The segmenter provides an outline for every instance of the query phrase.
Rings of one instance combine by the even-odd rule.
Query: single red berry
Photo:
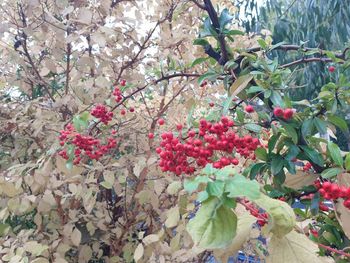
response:
[[[165,123],[164,118],[163,120],[162,118],[158,120],[158,124],[160,125],[164,125]]]
[[[153,133],[149,133],[148,136],[149,139],[153,139],[154,138],[154,134]]]
[[[126,113],[126,112],[123,108],[120,112],[121,115],[125,115]]]
[[[329,207],[325,205],[322,203],[319,204],[319,208],[321,211],[325,211],[325,212],[329,211]]]
[[[329,72],[332,73],[335,71],[335,67],[334,66],[330,66],[328,69]]]
[[[132,107],[130,107],[129,110],[130,112],[134,112],[136,110]]]
[[[350,199],[348,199],[344,201],[343,204],[343,205],[349,209],[350,209]]]
[[[245,107],[245,111],[248,113],[253,113],[255,111],[253,107],[254,106],[249,105]]]
[[[214,107],[214,103],[212,102],[210,102],[209,105],[210,107]]]
[[[207,81],[203,81],[200,86],[201,87],[205,87],[207,85]]]
[[[277,107],[273,110],[273,114],[277,117],[282,117],[284,113],[282,108],[278,107]]]
[[[120,81],[120,84],[121,86],[125,86],[126,84],[126,80],[124,79]]]
[[[288,108],[289,109],[285,109],[283,115],[284,119],[288,120],[292,118],[294,113],[294,111],[292,109]]]
[[[176,128],[178,131],[182,130],[183,126],[182,124],[178,124],[177,123]]]
[[[322,188],[327,192],[331,190],[332,185],[333,184],[327,181],[323,183]]]
[[[282,201],[286,201],[286,198],[284,197],[280,197],[279,200]]]

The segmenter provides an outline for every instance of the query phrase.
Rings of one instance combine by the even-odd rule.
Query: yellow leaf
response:
[[[167,220],[165,221],[165,225],[167,228],[171,228],[176,226],[180,218],[179,210],[178,206],[176,206],[168,210],[167,215]]]
[[[253,78],[253,76],[248,74],[246,75],[245,75],[238,77],[238,79],[234,82],[230,88],[230,92],[231,96],[237,96],[240,92],[246,88],[249,83]]]
[[[294,263],[308,263],[315,262],[320,263],[335,262],[329,258],[321,257],[318,256],[317,253],[319,251],[318,246],[306,237],[305,235],[297,233],[296,231],[293,231],[288,234],[282,238],[278,238],[278,237],[274,235],[271,240],[268,246],[269,248],[269,255],[266,260],[266,263],[279,263],[283,262]]]
[[[80,231],[76,228],[75,228],[72,233],[71,236],[71,240],[74,245],[78,247],[80,244],[81,240],[81,236],[82,236]]]
[[[296,174],[292,174],[288,173],[286,175],[285,186],[286,186],[293,189],[300,189],[304,186],[313,184],[313,183],[318,177],[318,175],[317,174],[309,173],[310,172],[297,171]]]
[[[137,247],[134,253],[134,258],[135,262],[138,262],[142,257],[144,253],[144,248],[141,242]]]

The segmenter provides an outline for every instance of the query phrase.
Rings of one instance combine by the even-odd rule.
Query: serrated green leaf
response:
[[[343,159],[341,155],[341,151],[338,145],[332,142],[328,142],[327,148],[331,158],[335,163],[337,165],[342,167],[343,165]]]
[[[326,134],[327,132],[327,123],[319,118],[317,117],[316,116],[313,120],[313,122],[316,128],[320,134]]]
[[[350,171],[350,154],[349,152],[346,156],[345,161],[345,169],[348,171]]]
[[[265,148],[258,148],[255,150],[255,154],[257,158],[261,160],[266,162],[268,159],[268,155]]]
[[[245,124],[244,127],[246,129],[253,132],[257,133],[261,132],[262,128],[261,126],[253,123],[247,123],[249,124]]]
[[[204,46],[209,45],[209,42],[207,40],[200,38],[198,39],[196,39],[193,41],[193,45],[199,45]]]
[[[285,164],[285,161],[283,157],[279,155],[276,155],[272,157],[271,166],[271,171],[272,175],[277,175],[283,168]]]
[[[206,190],[207,192],[210,196],[214,196],[221,197],[224,191],[225,183],[225,182],[217,180],[213,182],[208,182]]]
[[[337,168],[329,168],[325,170],[321,173],[321,176],[326,179],[330,179],[336,176],[342,172],[342,170],[343,169],[335,167]]]
[[[251,200],[254,200],[260,197],[261,194],[260,190],[260,186],[258,182],[251,180],[250,180],[243,176],[238,174],[237,174],[233,176],[233,177],[226,181],[225,190],[228,194],[227,196],[230,197],[246,197]]]
[[[192,63],[190,67],[193,67],[197,65],[202,63],[208,59],[209,58],[198,58],[196,59],[192,62]]]
[[[234,237],[236,233],[237,225],[237,217],[235,213],[231,209],[224,206],[220,200],[216,198],[210,198],[202,203],[199,209],[194,218],[190,220],[186,228],[188,232],[197,246],[202,248],[209,249],[223,248],[229,245]]]
[[[300,147],[304,152],[308,159],[310,160],[314,163],[320,166],[323,166],[324,162],[324,161],[321,154],[315,150],[307,146],[300,146]]]
[[[349,130],[348,127],[347,123],[346,122],[343,118],[333,115],[332,116],[328,116],[328,121],[335,125],[336,126],[344,132],[347,132]]]

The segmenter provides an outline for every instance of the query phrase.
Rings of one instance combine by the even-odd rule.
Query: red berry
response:
[[[149,139],[153,139],[154,138],[154,134],[153,133],[149,133],[148,135]]]
[[[124,79],[120,81],[120,84],[121,86],[125,86],[126,84],[126,80]]]
[[[207,85],[207,81],[203,81],[200,86],[201,87],[205,87]]]
[[[254,106],[249,105],[245,107],[245,111],[248,113],[253,113],[255,111],[253,107]]]
[[[350,199],[348,199],[344,201],[343,204],[343,205],[349,209],[350,209]]]
[[[332,73],[335,71],[335,67],[334,66],[330,66],[328,69],[329,72]]]
[[[210,102],[209,105],[210,107],[214,107],[214,103],[212,102]]]
[[[178,124],[177,123],[176,128],[178,131],[182,130],[183,126],[182,124]]]
[[[126,113],[126,112],[123,108],[120,112],[121,115],[125,115]]]
[[[136,110],[132,107],[130,107],[129,110],[130,112],[134,112]]]
[[[160,125],[164,125],[165,122],[164,119],[163,120],[162,118],[158,120],[158,124]]]
[[[284,119],[288,120],[292,118],[294,113],[294,111],[292,109],[288,108],[289,109],[285,109],[283,115]]]
[[[284,113],[282,108],[278,107],[277,107],[273,110],[273,114],[277,117],[282,117]]]

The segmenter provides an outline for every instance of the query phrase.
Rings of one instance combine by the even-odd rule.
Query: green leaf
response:
[[[290,145],[286,156],[285,157],[286,160],[290,161],[294,158],[300,153],[300,149],[295,145]]]
[[[339,166],[343,166],[343,159],[341,155],[341,151],[338,145],[332,142],[328,142],[327,148],[331,158],[335,163],[335,164]]]
[[[271,153],[275,147],[276,144],[281,134],[281,133],[276,134],[278,135],[273,135],[270,139],[268,143],[268,149],[269,153]]]
[[[350,171],[350,154],[349,152],[346,156],[345,161],[345,169],[348,171]]]
[[[336,176],[342,172],[342,169],[337,167],[335,168],[329,168],[325,170],[321,173],[321,176],[326,179],[330,179]]]
[[[249,176],[251,180],[255,179],[256,176],[260,173],[261,173],[261,170],[266,167],[266,164],[264,163],[257,163],[253,165],[252,166],[250,170],[250,176]]]
[[[68,160],[66,163],[66,167],[69,171],[70,170],[73,168],[73,161],[72,160]]]
[[[268,159],[268,155],[265,148],[258,148],[255,150],[255,154],[257,158],[261,160],[266,162]]]
[[[281,123],[285,129],[286,132],[288,136],[292,138],[293,143],[297,144],[298,142],[298,135],[294,127],[291,125],[284,122],[281,122]]]
[[[261,132],[262,128],[262,127],[256,124],[252,123],[247,123],[249,124],[245,124],[244,127],[246,129],[253,132],[257,133]]]
[[[331,115],[333,116],[328,116],[328,121],[335,125],[336,126],[344,132],[347,132],[349,130],[348,127],[347,123],[346,122],[343,118],[337,116]]]
[[[200,38],[199,39],[195,39],[193,42],[193,45],[198,45],[205,46],[210,44],[207,40]]]
[[[240,76],[239,76],[237,80],[234,82],[230,88],[230,94],[234,96],[236,96],[237,95],[247,87],[249,83],[253,78],[253,76],[249,74],[244,75]]]
[[[270,99],[273,103],[275,105],[280,107],[284,107],[285,105],[284,101],[283,100],[280,93],[276,91],[272,91],[270,98]]]
[[[100,185],[107,189],[112,189],[113,187],[113,186],[110,182],[104,181],[100,183]]]
[[[231,69],[235,69],[239,66],[236,62],[235,60],[229,60],[224,66],[224,68],[228,70]]]
[[[194,218],[189,221],[186,228],[188,232],[197,246],[202,248],[209,249],[223,248],[229,245],[236,234],[237,224],[237,216],[231,209],[224,206],[220,200],[216,198],[211,198],[206,201],[202,203],[199,209]]]
[[[246,92],[249,94],[251,93],[255,93],[260,92],[265,90],[265,89],[259,86],[250,86],[252,87],[248,88]]]
[[[219,18],[220,30],[222,32],[226,25],[230,23],[232,22],[230,21],[232,21],[234,17],[230,15],[229,11],[226,7],[221,13]]]
[[[304,152],[308,159],[312,161],[314,163],[320,166],[322,166],[324,165],[324,161],[322,155],[320,153],[313,149],[307,146],[300,146],[300,147]]]
[[[320,134],[326,134],[327,132],[327,123],[319,118],[317,117],[316,116],[313,120],[313,122],[315,126]]]
[[[194,67],[196,65],[200,64],[208,59],[209,58],[198,58],[196,59],[195,59],[192,63],[190,67]]]
[[[184,188],[187,192],[191,194],[192,193],[197,190],[198,187],[200,183],[194,180],[195,179],[189,180],[191,179],[186,179],[184,182]]]
[[[227,35],[231,36],[236,35],[244,35],[244,32],[243,32],[239,30],[231,30],[227,31],[224,31],[224,34]]]
[[[243,176],[241,175],[237,174],[228,180],[226,181],[225,190],[228,194],[227,196],[230,197],[246,197],[251,200],[254,200],[260,197],[261,193],[260,190],[260,186],[258,182],[256,181],[250,180]]]
[[[208,80],[214,80],[219,76],[216,72],[212,71],[208,71],[210,72],[207,72],[198,78],[198,84],[201,85],[203,81]]]
[[[215,196],[219,197],[222,196],[223,192],[224,192],[225,182],[217,180],[213,182],[209,182],[207,185],[207,190],[206,188],[207,193],[211,196]]]
[[[314,124],[313,120],[312,119],[308,119],[304,121],[302,125],[302,129],[301,127],[303,137],[305,138],[310,135],[311,135],[313,130]]]
[[[218,169],[212,167],[214,166],[212,164],[208,164],[201,170],[201,174],[210,175],[214,174]]]
[[[236,174],[237,173],[235,169],[231,166],[225,166],[224,168],[220,169],[216,169],[215,175],[217,180],[225,180],[229,177]]]
[[[209,198],[209,195],[207,191],[202,191],[198,193],[197,200],[199,202],[203,202]]]
[[[272,157],[271,166],[271,171],[272,175],[276,175],[277,174],[283,169],[285,162],[284,158],[280,155],[276,155]]]
[[[262,39],[261,38],[257,40],[258,43],[262,49],[267,49],[268,47],[267,43]]]
[[[254,201],[257,205],[265,210],[269,215],[269,223],[266,230],[268,230],[278,237],[282,237],[292,231],[295,225],[296,221],[295,215],[293,209],[285,202],[278,200],[273,199],[263,194],[262,194],[260,198]]]

